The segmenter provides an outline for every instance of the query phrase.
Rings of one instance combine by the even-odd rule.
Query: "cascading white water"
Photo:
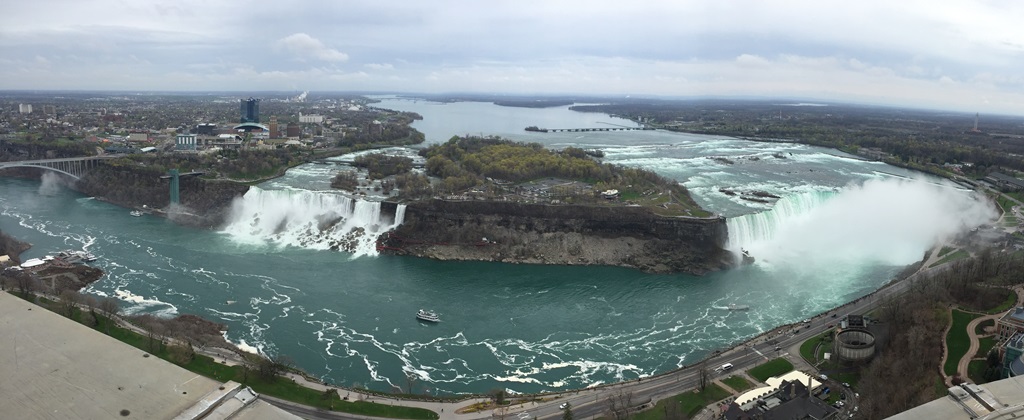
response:
[[[381,203],[354,199],[336,193],[301,190],[264,190],[253,186],[242,198],[234,202],[230,219],[223,231],[239,242],[253,244],[272,242],[277,244],[315,249],[337,249],[358,255],[377,255],[376,240],[382,234],[401,224],[404,219],[405,205],[399,204],[394,216],[381,214]]]
[[[770,210],[731,218],[727,220],[729,238],[726,249],[738,254],[750,246],[773,238],[777,230],[782,226],[808,214],[835,196],[836,192],[829,190],[827,191],[816,191],[787,196],[777,201]]]
[[[951,185],[943,185],[917,180],[895,179],[872,179],[861,185],[848,186],[839,193],[826,191],[784,197],[770,211],[729,219],[727,223],[730,238],[726,248],[737,253],[745,250],[760,263],[821,267],[872,262],[895,266],[909,264],[920,259],[928,249],[971,229],[993,221],[997,215],[991,204],[980,195]]]

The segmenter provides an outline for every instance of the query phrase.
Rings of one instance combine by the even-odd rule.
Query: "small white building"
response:
[[[175,149],[181,151],[195,151],[197,143],[197,136],[194,134],[180,134],[176,136]]]
[[[299,123],[305,123],[322,124],[324,120],[324,116],[315,114],[303,115],[300,111],[299,116]]]

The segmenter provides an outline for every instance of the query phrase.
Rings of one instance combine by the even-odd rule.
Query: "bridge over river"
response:
[[[39,168],[58,172],[76,179],[80,179],[87,172],[97,166],[100,161],[125,156],[122,154],[113,154],[109,155],[48,159],[36,160],[10,161],[0,162],[0,169],[20,167]]]

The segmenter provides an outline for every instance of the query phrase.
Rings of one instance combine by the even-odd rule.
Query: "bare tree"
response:
[[[406,382],[406,388],[405,392],[410,395],[414,394],[414,386],[416,385],[418,378],[414,373],[410,372],[406,372],[405,376]]]
[[[135,317],[135,323],[146,332],[148,340],[148,349],[151,353],[155,353],[159,350],[162,343],[162,338],[165,331],[165,325],[159,319],[152,315],[146,314]]]
[[[118,300],[109,297],[99,301],[99,308],[108,318],[105,324],[105,329],[107,334],[110,335],[110,325],[115,322],[115,319],[120,311],[120,305]]]
[[[23,298],[26,298],[38,288],[38,282],[33,277],[32,275],[24,271],[16,271],[13,276],[18,289]]]
[[[80,303],[86,307],[90,316],[88,319],[91,322],[85,322],[85,318],[82,322],[94,327],[98,326],[98,318],[96,313],[96,309],[98,302],[95,297],[91,295],[82,294],[80,297]]]
[[[632,392],[625,392],[620,390],[619,392],[607,398],[606,403],[606,413],[612,418],[616,420],[625,420],[629,418],[629,415],[633,406],[632,400],[633,396]]]
[[[698,366],[697,375],[698,383],[698,387],[700,391],[704,391],[711,382],[711,371],[707,365],[707,361],[705,358]]]
[[[77,291],[69,289],[66,289],[61,292],[59,297],[60,303],[59,307],[62,315],[69,318],[72,318],[75,310],[82,296]]]

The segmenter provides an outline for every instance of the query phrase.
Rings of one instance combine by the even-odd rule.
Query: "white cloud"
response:
[[[394,68],[395,67],[391,64],[387,63],[368,63],[363,66],[375,70],[393,70]]]
[[[303,59],[313,59],[331,62],[342,62],[348,60],[348,55],[337,50],[329,47],[319,40],[305,33],[296,33],[278,40],[274,44],[275,48],[287,51]]]

